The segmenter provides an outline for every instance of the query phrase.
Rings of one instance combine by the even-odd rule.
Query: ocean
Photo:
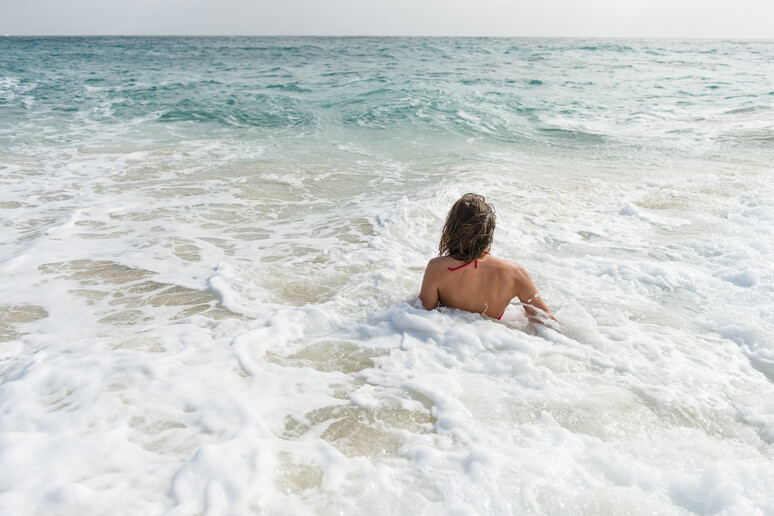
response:
[[[0,514],[421,515],[774,514],[774,57],[774,41],[559,39],[210,37],[0,37]],[[423,310],[417,298],[426,262],[433,257],[449,206],[465,192],[481,193],[497,210],[493,254],[523,264],[558,320],[555,328],[530,324],[515,302],[500,321],[451,309]]]

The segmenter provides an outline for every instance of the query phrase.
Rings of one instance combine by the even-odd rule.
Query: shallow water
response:
[[[507,514],[768,514],[774,512],[774,205],[774,79],[772,42],[622,40],[298,38],[0,38],[0,512],[12,514],[356,514]],[[494,254],[524,264],[559,321],[559,328],[532,327],[514,303],[500,322],[455,310],[423,311],[416,298],[425,264],[434,254],[446,209],[467,190],[484,194],[498,209]]]

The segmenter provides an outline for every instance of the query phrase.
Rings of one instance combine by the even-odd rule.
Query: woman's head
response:
[[[495,224],[495,215],[494,206],[485,202],[484,196],[467,193],[454,204],[449,212],[443,229],[439,247],[440,256],[448,256],[465,262],[469,262],[480,258],[491,246]]]

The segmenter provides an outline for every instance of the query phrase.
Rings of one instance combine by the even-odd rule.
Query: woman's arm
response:
[[[522,267],[517,264],[515,277],[516,289],[516,295],[522,304],[529,320],[533,322],[542,322],[541,319],[545,319],[546,315],[552,319],[554,319],[547,305],[539,293],[538,290],[528,272]]]
[[[428,264],[426,268],[419,297],[423,305],[426,310],[433,310],[438,306],[439,302],[438,279],[438,267],[434,265],[434,260],[431,260]]]

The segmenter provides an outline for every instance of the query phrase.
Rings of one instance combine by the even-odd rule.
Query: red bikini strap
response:
[[[478,269],[477,268],[477,260],[473,261],[475,262],[469,262],[462,265],[454,268],[448,267],[447,269],[450,271],[455,271],[468,265],[471,263],[474,263],[474,268]]]

